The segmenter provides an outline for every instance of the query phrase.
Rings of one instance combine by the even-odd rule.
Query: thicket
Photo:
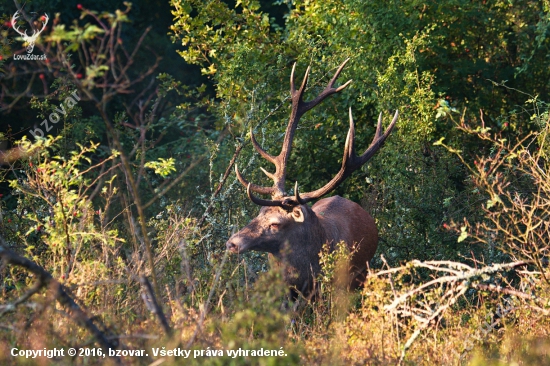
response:
[[[0,362],[24,363],[28,360],[10,357],[10,350],[73,347],[125,349],[178,348],[190,350],[284,350],[284,357],[198,357],[185,361],[192,364],[545,364],[549,362],[550,273],[548,269],[550,207],[548,98],[550,2],[546,1],[315,1],[238,2],[171,0],[173,54],[160,55],[167,39],[160,30],[142,27],[152,3],[142,0],[117,11],[103,4],[61,6],[35,47],[48,61],[14,61],[12,54],[25,52],[9,21],[16,8],[0,7],[0,106],[1,110],[0,245],[1,268]],[[312,82],[305,95],[315,95],[345,58],[351,58],[339,81],[354,80],[350,86],[304,116],[297,131],[287,178],[308,192],[322,186],[338,171],[351,107],[356,121],[358,150],[370,143],[380,111],[388,122],[395,109],[400,111],[399,123],[378,154],[334,192],[362,204],[375,218],[382,238],[363,291],[349,294],[338,277],[349,252],[322,253],[319,301],[287,307],[282,276],[259,252],[230,257],[225,250],[225,240],[258,212],[233,174],[234,164],[254,182],[270,185],[258,167],[271,168],[251,149],[249,129],[269,152],[279,149],[289,113],[289,74],[295,62],[298,76],[310,65]],[[182,362],[176,357],[153,357],[87,357],[58,359],[65,364]],[[29,133],[76,92],[80,100],[62,116],[48,137],[34,139]],[[24,9],[29,17],[49,6],[37,0]],[[172,72],[181,64],[186,72]]]

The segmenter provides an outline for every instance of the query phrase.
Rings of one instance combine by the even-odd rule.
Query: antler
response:
[[[349,59],[346,59],[340,66],[323,91],[312,101],[304,102],[302,98],[307,82],[310,68],[307,69],[300,89],[296,90],[294,74],[296,68],[294,63],[290,79],[292,104],[291,116],[285,134],[281,151],[278,156],[273,156],[266,152],[257,142],[251,130],[251,142],[260,155],[275,165],[275,173],[271,173],[261,168],[264,173],[275,182],[273,187],[264,187],[253,184],[244,179],[235,165],[236,174],[239,180],[247,189],[247,194],[250,200],[259,205],[266,206],[273,206],[290,207],[305,203],[318,198],[332,191],[350,175],[369,160],[382,145],[393,129],[398,119],[398,112],[397,110],[392,121],[384,133],[382,133],[382,112],[380,114],[375,135],[369,147],[360,157],[356,155],[354,146],[355,128],[351,110],[349,110],[350,126],[344,148],[344,154],[341,168],[331,181],[321,188],[311,192],[300,195],[298,191],[298,185],[296,181],[293,198],[286,196],[285,187],[286,165],[289,158],[295,131],[299,120],[303,114],[320,103],[327,97],[342,90],[350,84],[351,80],[338,88],[334,88],[334,83]],[[263,194],[272,194],[272,200],[261,199],[254,196],[251,191]]]
[[[251,128],[251,142],[260,155],[275,165],[275,173],[271,173],[262,168],[261,169],[268,177],[274,181],[274,187],[262,187],[249,182],[243,178],[238,169],[235,165],[236,174],[240,182],[247,188],[248,194],[251,200],[261,205],[282,205],[283,200],[278,199],[270,201],[253,198],[251,191],[263,194],[271,194],[273,199],[285,197],[286,193],[285,188],[286,167],[288,159],[290,155],[294,134],[298,123],[302,115],[323,101],[327,97],[340,91],[347,87],[351,83],[352,79],[337,88],[333,86],[344,67],[349,60],[349,57],[340,66],[323,91],[314,99],[308,102],[303,101],[303,95],[307,84],[310,68],[307,69],[300,88],[296,91],[295,80],[295,63],[291,72],[290,81],[292,108],[290,117],[285,134],[281,151],[278,156],[273,156],[266,152],[257,142]],[[268,204],[265,202],[270,202],[273,204]]]
[[[382,145],[393,129],[398,119],[398,113],[397,109],[391,123],[382,135],[382,113],[380,113],[375,135],[370,145],[367,149],[361,156],[357,156],[355,152],[354,142],[355,134],[355,127],[350,106],[349,112],[350,126],[345,144],[342,165],[339,171],[330,182],[321,188],[311,192],[303,194],[299,199],[301,204],[306,203],[314,199],[319,198],[335,189],[341,183],[356,170],[368,161]]]
[[[45,18],[41,21],[43,22],[42,27],[43,28],[38,31],[34,31],[33,33],[33,37],[36,39],[38,36],[38,35],[42,33],[46,27],[49,20],[49,18],[47,14],[45,12],[43,16]]]
[[[11,22],[11,24],[14,30],[19,34],[24,37],[28,37],[27,33],[26,35],[26,29],[24,33],[20,31],[17,26],[17,21],[20,16],[20,15],[19,11],[16,11],[12,17]]]

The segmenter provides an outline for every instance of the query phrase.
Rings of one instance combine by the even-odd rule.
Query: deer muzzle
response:
[[[246,250],[243,246],[242,240],[239,240],[239,237],[233,236],[229,238],[229,239],[226,243],[226,249],[235,254],[241,253],[246,251]]]

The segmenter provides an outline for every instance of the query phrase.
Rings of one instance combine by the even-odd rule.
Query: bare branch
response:
[[[99,344],[105,349],[115,349],[117,348],[97,327],[92,320],[85,312],[68,294],[64,286],[52,277],[50,273],[45,270],[34,262],[26,258],[22,257],[10,250],[2,237],[0,237],[0,257],[6,263],[25,268],[27,270],[38,276],[38,281],[28,293],[22,297],[30,298],[40,288],[48,286],[53,290],[55,299],[71,316],[76,323],[85,328],[94,336]],[[113,357],[117,364],[122,364],[121,358]]]
[[[154,293],[153,289],[148,279],[144,276],[140,276],[139,281],[143,287],[145,297],[144,298],[146,305],[150,310],[150,311],[156,315],[164,330],[166,334],[170,337],[172,334],[172,330],[166,318],[162,309],[159,305]]]

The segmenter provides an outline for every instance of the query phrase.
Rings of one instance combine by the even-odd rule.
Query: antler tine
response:
[[[240,173],[238,169],[237,164],[235,164],[235,169],[236,175],[241,184],[245,187],[250,187],[254,191],[261,194],[275,194],[276,190],[272,187],[264,187],[248,182]]]
[[[290,80],[291,96],[293,101],[293,103],[295,99],[301,101],[302,99],[303,94],[307,85],[308,77],[309,77],[310,67],[307,68],[303,78],[302,83],[298,91],[296,91],[295,80],[295,73],[296,61],[293,66],[290,78]]]
[[[332,88],[336,80],[339,76],[341,72],[347,63],[350,59],[351,58],[347,58],[340,66],[329,83],[329,86]],[[335,92],[338,92],[342,90],[348,86],[352,81],[351,78],[349,81],[337,88]]]
[[[310,71],[310,66],[308,66],[305,73],[303,78],[302,83],[298,92],[299,92],[299,100],[302,100],[303,94],[307,85],[308,80]]]
[[[273,180],[274,178],[275,180],[275,175],[267,171],[262,167],[260,167],[260,171],[261,169],[263,173],[269,178]]]
[[[22,36],[27,36],[26,31],[26,29],[24,33],[20,31],[18,27],[17,26],[17,21],[19,18],[21,14],[18,9],[18,11],[16,11],[12,17],[11,21],[12,27],[16,32]]]
[[[377,129],[375,137],[366,151],[359,157],[353,160],[357,160],[357,164],[361,165],[368,161],[381,146],[389,135],[393,129],[398,119],[398,111],[397,109],[391,123],[383,134],[380,134],[382,129],[382,114],[381,114],[378,122]]]
[[[275,157],[274,157],[265,151],[259,144],[255,138],[252,127],[250,130],[251,140],[252,143],[257,152],[264,158],[270,162],[274,164],[276,164]]]
[[[295,200],[300,204],[305,204],[308,202],[306,201],[305,201],[300,197],[298,187],[298,183],[296,180],[295,185],[294,191],[295,195]]]
[[[252,183],[248,183],[247,188],[247,195],[250,200],[254,203],[261,206],[283,206],[283,201],[281,200],[267,200],[259,198],[254,196],[251,191],[252,189]]]
[[[295,85],[295,73],[296,61],[293,65],[293,66],[290,77],[290,81],[291,97],[296,92]]]
[[[381,135],[382,127],[382,122],[383,112],[380,112],[377,124],[377,126],[375,134],[375,138],[377,138]]]
[[[47,14],[48,13],[44,13],[45,20],[43,21],[42,28],[38,33],[39,34],[44,31],[44,30],[46,27],[49,20],[49,18]]]
[[[355,128],[352,114],[352,110],[350,106],[349,111],[349,117],[350,125],[344,148],[344,156],[342,164],[343,164],[344,166],[348,159],[352,159],[355,155],[354,141],[355,137]]]
[[[333,190],[350,175],[370,159],[381,146],[393,129],[398,119],[398,112],[397,110],[391,123],[383,134],[381,134],[382,126],[382,119],[380,114],[376,132],[372,142],[365,152],[359,157],[355,154],[354,143],[355,131],[351,108],[350,109],[349,117],[350,119],[350,126],[344,148],[344,153],[341,167],[338,173],[326,185],[319,189],[302,195],[302,201],[306,203],[314,199],[319,198]]]

